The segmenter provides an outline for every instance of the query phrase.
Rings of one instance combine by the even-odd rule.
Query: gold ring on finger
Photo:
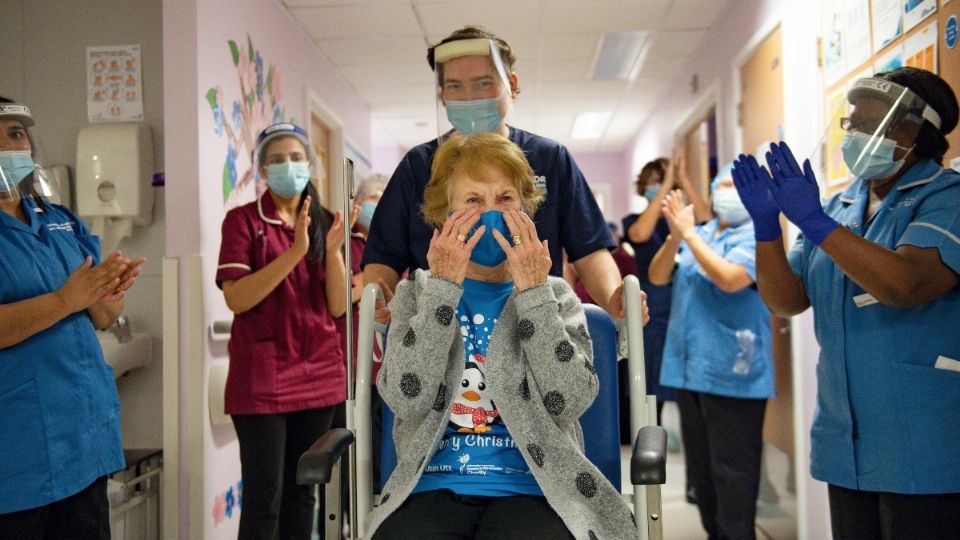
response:
[[[522,239],[520,235],[513,235],[512,237],[512,241],[514,245],[519,245],[522,243]]]
[[[466,235],[461,233],[456,236],[457,240],[462,243],[465,243],[467,239]]]

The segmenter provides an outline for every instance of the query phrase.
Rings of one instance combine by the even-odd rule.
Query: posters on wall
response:
[[[874,72],[885,72],[894,70],[904,66],[904,48],[903,44],[899,44],[890,48],[881,56],[877,57],[874,63]]]
[[[842,4],[838,2],[832,2],[824,5],[823,61],[824,69],[824,75],[828,85],[841,77],[846,70],[845,49],[845,35],[842,14]]]
[[[867,0],[846,0],[840,2],[844,7],[844,21],[846,37],[846,52],[848,69],[853,69],[869,59],[872,53],[871,45],[869,4]]]
[[[839,119],[848,115],[848,104],[846,99],[847,89],[842,86],[827,96],[825,109],[827,113],[827,132],[825,136],[825,163],[827,186],[831,187],[845,183],[848,176],[848,170],[843,159],[841,148],[844,132],[840,125]]]
[[[903,23],[901,15],[902,0],[871,0],[872,15],[873,47],[873,52],[876,53],[892,42],[903,33]]]
[[[936,20],[907,38],[904,43],[904,64],[908,66],[924,69],[936,73],[938,72],[937,67],[937,46],[938,26]]]
[[[95,46],[86,48],[87,93],[87,103],[88,121],[92,123],[134,121],[144,120],[143,110],[140,45],[124,45],[122,46]]]
[[[869,0],[829,0],[824,4],[823,43],[824,72],[826,84],[831,85],[852,69],[866,61],[872,53],[870,35]]]
[[[937,4],[936,0],[905,0],[904,5],[903,23],[905,32],[909,31],[929,16],[937,11]]]

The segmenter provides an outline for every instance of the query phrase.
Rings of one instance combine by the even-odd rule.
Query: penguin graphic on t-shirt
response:
[[[484,375],[475,362],[468,362],[463,372],[460,386],[454,399],[451,410],[450,419],[451,426],[459,432],[468,433],[481,433],[491,430],[490,424],[500,416],[490,397],[485,395],[486,386]]]

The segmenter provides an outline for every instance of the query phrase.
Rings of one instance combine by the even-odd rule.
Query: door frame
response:
[[[721,161],[721,154],[725,138],[724,131],[722,127],[725,119],[723,109],[720,105],[720,80],[715,80],[704,89],[702,95],[674,126],[672,140],[674,148],[685,144],[684,138],[689,131],[705,120],[707,113],[713,110],[716,128],[714,134],[716,138],[718,166],[726,161]],[[696,185],[697,188],[703,190],[701,193],[705,198],[709,197],[709,178],[706,186]]]
[[[703,121],[706,115],[712,108],[716,119],[717,129],[716,133],[718,154],[723,146],[725,136],[720,126],[724,125],[724,111],[719,102],[720,94],[720,80],[715,80],[705,88],[703,94],[675,125],[673,131],[673,142],[675,146],[681,143],[686,133],[696,125]]]
[[[321,201],[323,205],[332,212],[343,210],[342,206],[343,198],[342,188],[344,145],[344,130],[343,123],[334,111],[316,92],[308,88],[306,92],[306,106],[307,116],[305,120],[306,128],[310,131],[313,114],[318,117],[330,128],[330,153],[329,188],[328,200]]]

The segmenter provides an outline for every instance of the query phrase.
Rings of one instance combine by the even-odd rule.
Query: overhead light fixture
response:
[[[592,75],[592,80],[631,80],[635,78],[646,55],[645,47],[650,33],[642,31],[632,31],[630,32],[617,32],[604,34],[593,66]]]
[[[612,116],[612,111],[607,111],[603,112],[582,112],[576,116],[571,133],[571,137],[575,139],[598,139],[602,137]]]

